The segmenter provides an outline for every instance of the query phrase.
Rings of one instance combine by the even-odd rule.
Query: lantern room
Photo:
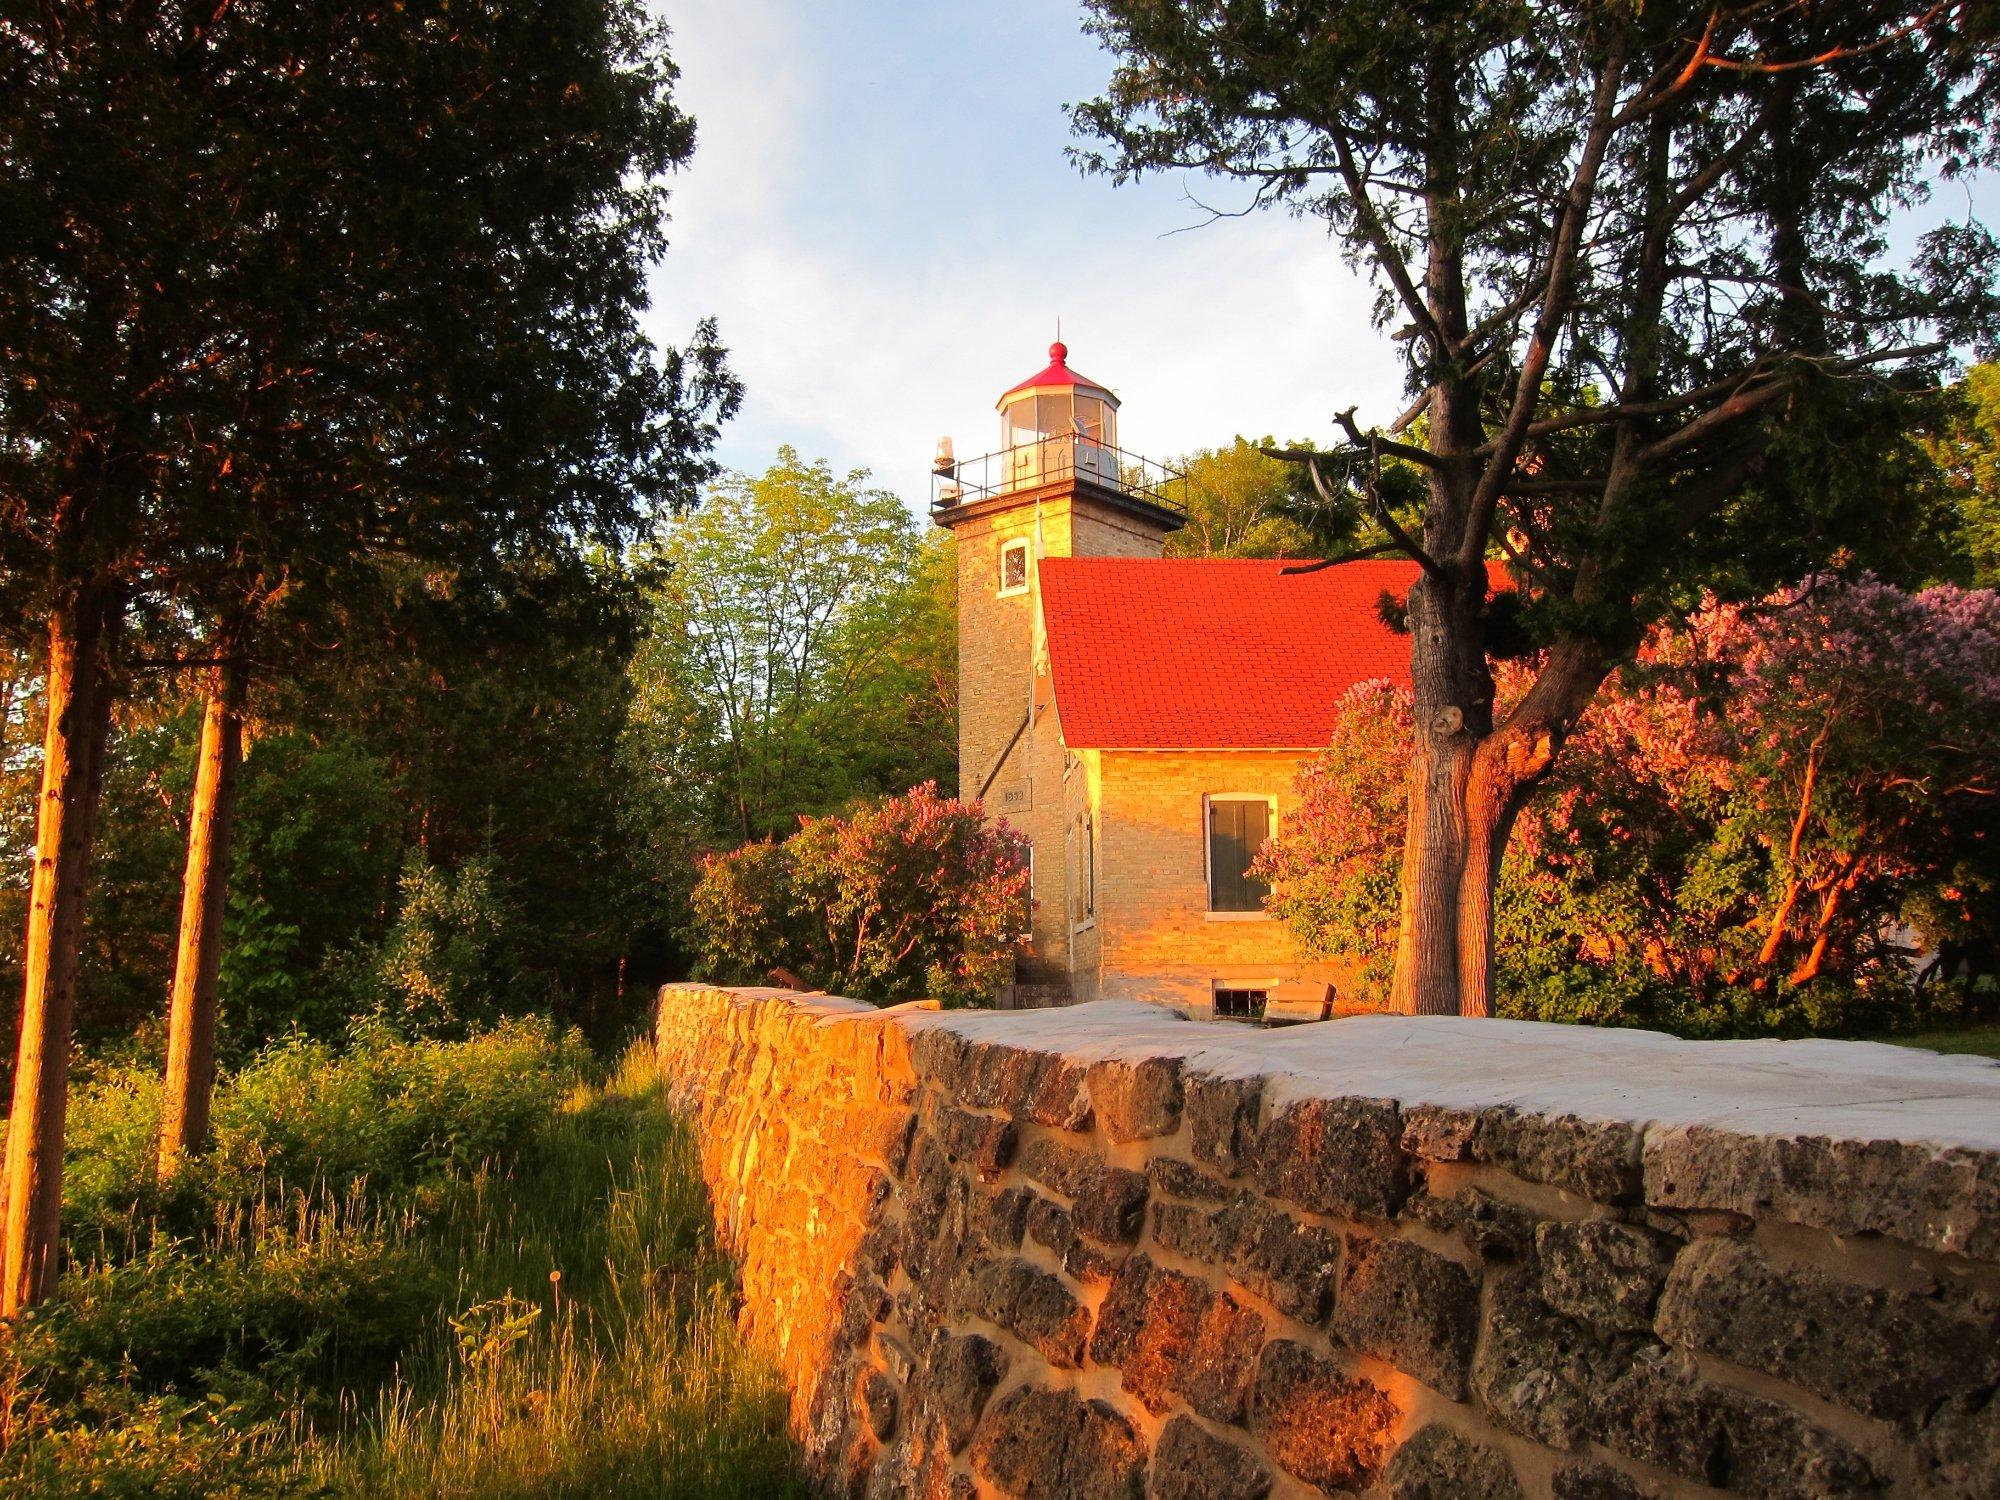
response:
[[[1120,485],[1116,423],[1119,400],[1110,390],[1068,369],[1066,345],[1059,341],[1050,346],[1050,364],[1040,372],[1007,391],[998,402],[1005,469],[1001,484],[1007,489],[1023,489],[1077,478],[1115,489]]]

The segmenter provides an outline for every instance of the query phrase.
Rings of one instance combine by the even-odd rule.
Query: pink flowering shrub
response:
[[[1711,604],[1682,631],[1658,636],[1596,701],[1518,824],[1503,867],[1496,928],[1502,1013],[1548,1019],[1654,1025],[1707,1035],[1881,1028],[1956,1004],[1966,989],[1928,981],[1993,972],[2000,925],[2000,595],[1948,587],[1909,593],[1868,579],[1816,581],[1751,611]],[[1346,951],[1367,959],[1367,982],[1385,991],[1393,946],[1404,817],[1401,758],[1381,748],[1407,742],[1408,697],[1377,683],[1355,691],[1332,745],[1300,770],[1297,811],[1263,856],[1276,910],[1313,952]],[[1916,949],[1937,956],[1929,972],[1912,971]]]
[[[802,819],[798,831],[782,843],[758,842],[704,860],[693,897],[699,973],[724,982],[761,982],[772,968],[783,967],[817,988],[882,1003],[926,996],[957,1005],[982,999],[1009,975],[1015,940],[1027,925],[1027,841],[1004,824],[988,826],[978,804],[940,797],[929,781],[906,794],[859,806],[844,815]]]
[[[1407,800],[1407,747],[1412,733],[1412,695],[1381,679],[1355,685],[1341,704],[1338,730],[1328,747],[1303,764],[1296,779],[1296,807],[1253,864],[1252,873],[1273,885],[1267,908],[1288,923],[1302,952],[1311,958],[1350,954],[1362,959],[1360,981],[1375,1005],[1386,1000],[1396,947],[1400,872]]]

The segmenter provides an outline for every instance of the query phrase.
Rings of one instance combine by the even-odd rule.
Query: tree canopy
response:
[[[639,695],[637,745],[657,778],[685,789],[693,821],[740,839],[787,833],[801,815],[830,812],[855,795],[900,790],[951,772],[956,752],[956,576],[942,538],[924,540],[898,497],[868,486],[865,472],[836,476],[824,461],[808,462],[786,447],[762,476],[728,475],[696,511],[667,525],[658,540],[652,623],[633,669]]]
[[[1600,683],[1655,621],[1689,609],[1704,587],[1747,598],[1845,553],[1863,563],[1903,540],[1884,520],[1883,469],[1911,451],[1901,393],[1935,387],[1955,351],[1994,335],[1996,246],[1976,220],[1946,222],[1898,257],[1888,234],[1894,209],[1994,159],[1995,52],[1990,12],[1966,2],[1912,9],[1889,0],[1604,6],[1563,0],[1385,5],[1369,0],[1089,0],[1093,27],[1119,60],[1105,96],[1076,108],[1085,166],[1117,175],[1195,168],[1247,184],[1252,199],[1319,220],[1377,288],[1377,319],[1404,348],[1411,405],[1377,428],[1342,414],[1343,447],[1307,461],[1331,532],[1352,535],[1363,520],[1387,534],[1362,550],[1404,552],[1422,565],[1410,597],[1416,786],[1399,924],[1398,1004],[1484,1014],[1490,1002],[1491,896],[1509,827]],[[1508,563],[1519,620],[1541,657],[1533,687],[1496,719],[1488,562]],[[1412,526],[1399,520],[1379,481],[1389,461],[1410,464],[1425,481]]]

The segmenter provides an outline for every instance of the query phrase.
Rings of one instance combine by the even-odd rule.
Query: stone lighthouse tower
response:
[[[1031,949],[1021,968],[1024,983],[1059,984],[1067,978],[1069,952],[1064,850],[1064,756],[1040,633],[1039,563],[1044,557],[1160,557],[1165,536],[1184,524],[1179,507],[1167,498],[1165,470],[1118,448],[1118,397],[1070,368],[1064,343],[1049,349],[1049,364],[999,397],[1000,447],[982,457],[958,462],[948,439],[941,442],[933,479],[932,519],[956,535],[958,568],[960,701],[958,763],[960,796],[981,799],[988,812],[1027,834],[1033,844],[1035,916]]]

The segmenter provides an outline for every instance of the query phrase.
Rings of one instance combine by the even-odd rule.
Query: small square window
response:
[[[1028,585],[1028,542],[1023,539],[1004,544],[1000,553],[999,582],[999,593],[1003,595],[1024,592]]]
[[[1263,1018],[1269,994],[1263,989],[1217,987],[1213,995],[1213,1013],[1218,1018],[1259,1020]]]

